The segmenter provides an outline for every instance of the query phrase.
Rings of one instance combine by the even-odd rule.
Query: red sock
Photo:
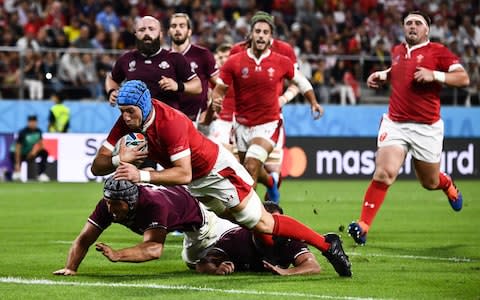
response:
[[[326,242],[324,236],[317,233],[305,225],[294,219],[290,217],[284,215],[274,214],[273,216],[275,223],[274,227],[273,234],[278,236],[295,239],[300,241],[304,241],[308,244],[313,246],[323,252],[329,249],[331,244]]]
[[[439,177],[439,184],[436,189],[440,189],[445,190],[449,188],[452,183],[451,178],[447,175],[444,173],[440,172]]]
[[[273,177],[270,175],[268,175],[267,178],[266,187],[269,188],[273,187],[274,183]]]
[[[372,180],[365,194],[364,199],[360,220],[359,221],[364,223],[370,227],[375,217],[385,198],[389,186],[383,183],[378,181]],[[369,228],[365,228],[361,227],[367,232]]]

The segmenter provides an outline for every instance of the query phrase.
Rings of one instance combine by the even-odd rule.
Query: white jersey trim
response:
[[[170,158],[172,162],[184,157],[186,157],[191,155],[191,151],[189,147],[188,149],[184,150],[173,155]]]

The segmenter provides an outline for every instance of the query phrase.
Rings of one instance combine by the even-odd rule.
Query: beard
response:
[[[172,41],[175,45],[180,46],[178,45],[183,45],[187,39],[187,36],[186,36],[182,38],[181,37],[179,38],[172,37]]]
[[[136,46],[139,51],[143,54],[147,56],[149,56],[156,53],[160,48],[160,38],[158,37],[154,39],[151,39],[152,43],[147,43],[143,40],[136,38]]]

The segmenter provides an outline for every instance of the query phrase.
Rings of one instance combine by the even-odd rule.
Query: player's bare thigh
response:
[[[376,155],[376,166],[375,171],[373,176],[373,180],[385,183],[385,184],[390,185],[394,182],[402,165],[403,165],[407,152],[405,147],[401,145],[391,145],[378,148]]]
[[[431,190],[437,187],[439,183],[440,163],[434,163],[426,162],[414,159],[414,163],[416,175],[418,179],[424,188]]]

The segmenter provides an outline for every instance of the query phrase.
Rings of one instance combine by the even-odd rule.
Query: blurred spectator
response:
[[[25,33],[24,37],[23,35],[17,42],[16,45],[18,47],[20,51],[22,51],[26,49],[33,49],[34,51],[38,51],[40,50],[40,46],[35,37],[35,32],[33,28],[31,27],[27,27]]]
[[[62,28],[70,44],[71,44],[79,38],[81,34],[81,25],[79,20],[78,17],[74,16],[70,19],[70,23],[66,25]]]
[[[64,133],[68,132],[69,128],[70,116],[70,109],[63,103],[64,99],[64,96],[62,92],[57,92],[52,94],[51,98],[54,104],[50,109],[49,114],[49,118],[48,131],[51,132]]]
[[[24,73],[24,81],[29,93],[29,100],[43,100],[44,94],[44,88],[42,78],[42,58],[39,54],[35,53],[30,49],[26,49],[24,58],[25,60],[23,71]]]
[[[96,16],[95,23],[98,28],[102,28],[110,35],[111,41],[111,49],[116,47],[119,36],[119,31],[121,24],[120,18],[117,15],[114,10],[112,2],[105,0],[103,10],[99,12]]]
[[[96,32],[94,37],[91,40],[92,47],[98,50],[105,50],[103,49],[107,48],[106,33],[103,29],[97,29],[97,32]]]
[[[58,55],[54,52],[49,51],[44,53],[43,56],[42,73],[42,77],[45,89],[48,92],[45,94],[49,95],[53,92],[57,92],[62,90],[62,85],[57,75],[58,67],[57,63],[58,59]]]
[[[313,69],[312,79],[311,80],[316,96],[320,103],[325,104],[329,104],[329,91],[327,86],[329,81],[328,76],[325,70],[326,66],[325,60],[318,60],[316,64],[314,64]]]
[[[90,30],[88,26],[86,25],[82,25],[80,28],[80,33],[77,39],[73,41],[73,43],[72,45],[77,48],[94,48],[94,46],[90,38]]]
[[[89,91],[84,85],[85,81],[83,75],[84,77],[84,65],[78,52],[76,52],[76,48],[70,47],[67,52],[62,55],[58,68],[58,77],[63,86],[63,90],[65,93],[65,97],[75,99],[88,98]]]
[[[88,53],[83,53],[85,54],[81,54],[82,70],[80,74],[80,81],[89,91],[90,97],[96,100],[100,99],[103,93],[103,86],[100,81],[98,77],[96,65],[92,54]]]
[[[53,27],[63,28],[63,27],[67,25],[66,18],[63,12],[62,2],[60,1],[52,1],[47,4],[46,11],[45,23]]]
[[[329,94],[338,94],[340,99],[340,105],[346,105],[347,97],[350,104],[355,105],[356,101],[355,93],[352,85],[347,82],[347,78],[351,81],[351,73],[345,65],[345,60],[338,60],[332,70],[331,69],[330,84],[332,87]]]

